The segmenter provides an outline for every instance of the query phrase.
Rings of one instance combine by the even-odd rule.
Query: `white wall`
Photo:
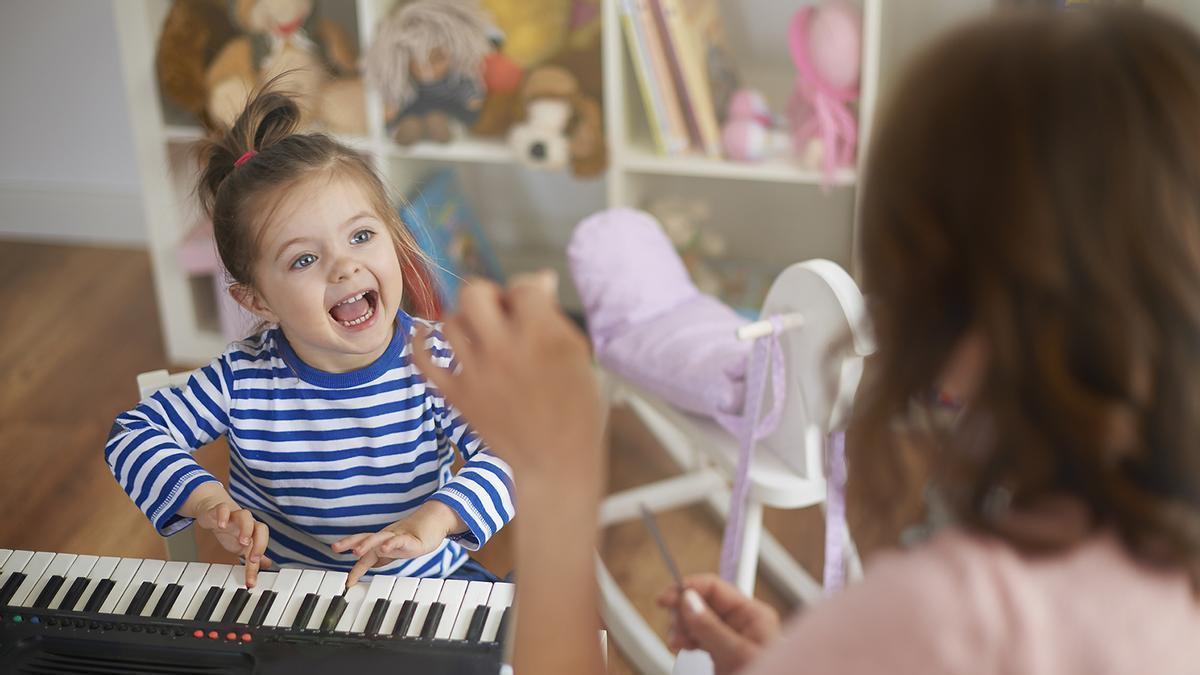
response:
[[[140,199],[140,181],[133,150],[111,2],[71,0],[0,0],[0,238],[63,239],[123,245],[145,245],[146,235]]]

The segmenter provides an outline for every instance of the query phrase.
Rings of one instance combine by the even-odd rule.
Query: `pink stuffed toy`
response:
[[[858,99],[862,44],[862,20],[860,8],[844,0],[828,0],[818,5],[805,7],[794,15],[789,30],[789,46],[797,72],[796,86],[788,108],[794,152],[802,156],[808,155],[812,141],[820,142],[821,168],[828,183],[836,169],[854,165],[858,132],[856,118],[848,106]]]
[[[753,162],[760,161],[779,152],[786,152],[791,142],[785,133],[779,130],[765,99],[761,93],[752,89],[738,89],[730,99],[726,116],[726,122],[722,130],[722,144],[726,157],[738,161]]]

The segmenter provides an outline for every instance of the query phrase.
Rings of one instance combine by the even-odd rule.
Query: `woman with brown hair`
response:
[[[934,484],[956,521],[921,546],[876,558],[865,579],[781,629],[771,610],[710,577],[689,578],[682,596],[668,591],[661,602],[679,613],[676,646],[702,647],[712,654],[719,672],[986,673],[1179,673],[1200,671],[1200,604],[1200,179],[1200,38],[1163,16],[1129,8],[1081,12],[1011,11],[959,29],[926,51],[912,67],[879,125],[866,175],[862,217],[862,270],[878,347],[861,390],[851,431],[851,475],[880,515],[922,487],[908,478],[895,451],[897,431],[920,438]],[[432,378],[524,479],[518,488],[521,625],[516,668],[519,673],[599,671],[591,624],[596,605],[589,577],[602,463],[599,408],[581,339],[526,280],[504,294],[492,287],[473,286],[446,332],[465,364],[461,376],[429,371]],[[912,424],[936,391],[958,398],[963,409],[951,425]]]

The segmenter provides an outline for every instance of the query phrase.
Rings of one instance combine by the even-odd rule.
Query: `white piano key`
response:
[[[513,604],[515,593],[515,585],[508,583],[494,583],[488,600],[489,614],[480,638],[482,642],[496,641],[500,621],[506,608]]]
[[[414,612],[412,621],[405,635],[409,637],[419,637],[423,627],[432,603],[437,602],[443,583],[443,579],[427,579],[420,579],[417,590],[413,598],[417,605]]]
[[[35,579],[33,584],[23,601],[17,601],[15,595],[10,604],[14,606],[31,607],[37,599],[49,581],[54,576],[64,576],[77,557],[77,554],[51,554],[53,558],[39,577]]]
[[[263,622],[263,626],[277,626],[289,603],[303,571],[298,569],[281,569],[275,581],[272,590],[276,593],[276,597]]]
[[[208,619],[212,622],[220,622],[229,606],[233,596],[238,589],[245,587],[245,565],[235,565],[226,578],[221,596]]]
[[[160,600],[167,586],[178,582],[188,563],[180,561],[169,561],[164,564],[160,572],[154,581],[155,587],[140,613],[141,616],[150,617]]]
[[[434,639],[449,639],[468,586],[468,580],[446,580],[437,601],[442,604],[444,608],[434,635]]]
[[[285,628],[290,628],[295,621],[306,594],[318,592],[323,578],[326,572],[322,570],[309,570],[303,570],[290,596],[285,603],[285,608],[282,614],[276,615],[273,611],[269,615],[269,619],[264,625]],[[269,621],[273,617],[275,621]]]
[[[393,631],[404,602],[413,598],[419,585],[419,579],[410,577],[396,577],[389,598],[389,606],[380,629],[382,635],[391,635]]]
[[[225,582],[235,568],[228,564],[212,564],[208,569],[192,598],[182,618],[190,620],[194,619],[208,592],[213,586],[224,587]]]
[[[153,583],[165,565],[164,561],[160,560],[144,559],[134,575],[130,579],[120,598],[111,613],[122,615],[127,613],[129,605],[143,583],[147,581]],[[118,590],[114,588],[114,593]]]
[[[66,572],[64,582],[50,603],[49,608],[56,609],[70,610],[72,607],[60,607],[75,580],[79,578],[89,578],[90,573],[100,558],[94,555],[78,555]]]
[[[172,607],[167,614],[167,618],[174,619],[179,619],[183,618],[194,597],[205,579],[210,567],[209,563],[189,562],[186,566],[178,581],[181,589]]]
[[[82,611],[91,597],[100,581],[111,578],[122,559],[115,556],[104,556],[99,558],[87,574],[88,583],[73,607],[69,608],[64,607],[65,610]]]
[[[10,553],[2,567],[0,567],[0,589],[7,583],[9,577],[14,573],[21,572],[31,559],[34,554],[34,551],[19,550],[15,550]]]
[[[0,548],[0,566],[1,568],[9,556],[13,553],[13,550],[9,549]]]
[[[269,590],[273,590],[276,581],[278,577],[279,572],[260,572],[255,587],[249,591],[249,598],[243,609],[236,619],[236,623],[243,624],[247,624],[251,615],[261,598],[262,593]]]
[[[359,612],[362,608],[370,586],[370,582],[362,581],[349,588],[345,595],[347,606],[335,627],[333,632],[342,633],[349,633]]]
[[[327,571],[321,581],[321,584],[317,591],[319,598],[306,628],[313,630],[319,629],[333,597],[340,595],[346,588],[345,584],[348,576],[346,572]]]
[[[351,626],[351,632],[362,633],[378,600],[390,598],[396,577],[388,575],[375,575],[371,580],[366,596]]]
[[[41,580],[41,576],[56,556],[53,552],[35,552],[21,571],[26,576],[8,603],[13,606],[24,606],[33,588]]]
[[[464,596],[458,615],[451,632],[450,639],[461,640],[465,639],[475,610],[482,605],[486,605],[493,586],[491,582],[471,581]]]

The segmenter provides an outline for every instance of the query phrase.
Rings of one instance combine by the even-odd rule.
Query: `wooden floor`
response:
[[[103,462],[102,449],[115,415],[136,403],[136,374],[159,368],[182,369],[196,364],[169,364],[165,358],[148,258],[144,251],[0,242],[0,547],[138,557],[166,557],[162,541],[116,483]],[[641,523],[629,523],[605,531],[600,550],[615,578],[660,633],[664,635],[669,618],[653,605],[653,597],[671,581]],[[672,474],[672,465],[653,439],[628,410],[614,410],[611,427],[610,489],[623,489]],[[716,570],[720,544],[720,526],[699,507],[662,514],[658,520],[684,573]],[[819,573],[823,527],[818,510],[768,513],[767,526],[805,565]],[[503,575],[512,569],[512,527],[519,527],[519,518],[476,556],[491,569]],[[895,538],[895,527],[858,521],[851,503],[851,522],[861,548],[868,553]],[[215,444],[199,452],[202,463],[220,475],[227,475],[224,444]],[[229,560],[210,538],[200,537],[202,558],[209,561]],[[791,610],[762,582],[757,594],[786,612]],[[632,672],[617,652],[610,655],[610,672]]]

